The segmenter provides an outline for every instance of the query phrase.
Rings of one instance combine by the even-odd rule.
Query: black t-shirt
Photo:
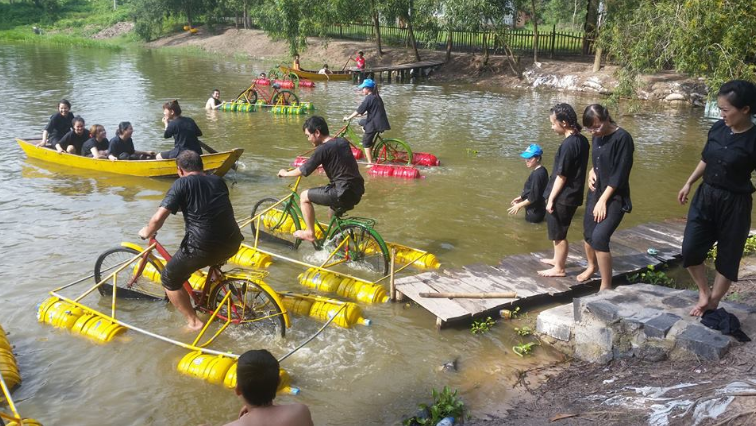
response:
[[[101,142],[92,137],[85,141],[82,147],[81,151],[81,155],[90,157],[92,156],[91,149],[96,147],[98,151],[103,151],[108,150],[109,146],[109,142],[105,137]]]
[[[126,140],[122,140],[119,136],[115,136],[110,140],[108,148],[109,154],[115,157],[119,157],[120,154],[125,153],[131,155],[135,153],[135,150],[132,138]]]
[[[83,145],[90,137],[89,132],[85,129],[81,135],[77,135],[74,130],[71,130],[64,135],[58,142],[64,150],[70,145],[74,146],[77,154],[81,154]]]
[[[223,179],[215,175],[196,174],[182,177],[176,180],[168,191],[161,205],[173,214],[181,211],[184,217],[186,234],[182,242],[182,247],[196,248],[205,251],[221,250],[238,247],[243,238],[235,219],[233,210],[229,197],[229,191]]]
[[[353,155],[348,141],[343,138],[333,138],[317,147],[312,155],[304,164],[300,166],[300,170],[304,176],[308,176],[322,165],[329,179],[331,184],[335,186],[338,195],[340,196],[345,192],[349,191],[355,195],[361,196],[364,192],[364,180],[360,174],[357,163]]]
[[[703,176],[704,182],[715,187],[736,193],[749,194],[754,192],[754,187],[751,181],[751,175],[756,167],[756,126],[742,133],[733,133],[730,128],[725,125],[724,121],[720,120],[713,125],[708,134],[708,138],[702,152],[702,159],[706,164]]]
[[[623,202],[624,207],[628,212],[631,208],[629,178],[633,164],[634,142],[631,135],[622,128],[618,128],[614,133],[604,136],[594,136],[592,142],[592,159],[593,169],[596,175],[596,195],[600,197],[609,185],[614,188],[613,198],[618,196]]]
[[[74,117],[73,112],[69,112],[65,117],[58,113],[51,116],[49,121],[44,130],[48,131],[48,139],[53,145],[63,137],[67,133],[73,128],[72,122]]]
[[[548,183],[548,173],[545,167],[541,166],[533,171],[529,176],[525,183],[521,197],[522,200],[528,200],[531,204],[526,207],[526,212],[540,213],[541,211],[545,212],[545,205],[546,203],[543,195],[545,188]]]
[[[365,132],[380,132],[390,130],[390,127],[382,98],[373,94],[368,94],[358,108],[357,110],[358,114],[363,114],[367,111],[367,120],[364,126]]]
[[[544,193],[544,197],[548,199],[554,184],[556,177],[560,175],[566,177],[566,182],[562,190],[555,198],[555,203],[570,206],[578,206],[582,205],[584,197],[585,178],[588,165],[588,160],[590,148],[589,143],[586,137],[579,133],[568,136],[563,140],[556,153],[553,170],[547,187]]]
[[[201,131],[193,119],[187,117],[179,116],[169,122],[164,133],[164,138],[174,137],[175,147],[179,149],[179,152],[186,150],[191,150],[196,152],[201,155],[202,151],[198,137],[203,135]]]

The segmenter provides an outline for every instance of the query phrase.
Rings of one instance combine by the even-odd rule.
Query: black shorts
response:
[[[595,250],[601,252],[610,252],[609,243],[612,235],[619,225],[625,213],[623,206],[622,196],[612,197],[608,202],[606,208],[606,216],[602,221],[597,223],[594,219],[593,212],[595,206],[598,199],[598,193],[589,191],[588,196],[588,201],[585,212],[583,224],[584,228],[584,240]]]
[[[146,160],[154,158],[149,155],[145,154],[130,154],[125,152],[120,154],[119,153],[118,159],[121,160]]]
[[[750,229],[751,221],[752,199],[751,194],[739,194],[713,187],[703,182],[698,188],[694,196],[689,209],[682,247],[683,267],[701,265],[705,260],[709,250],[717,243],[717,256],[715,262],[715,269],[726,278],[732,281],[738,281],[738,271],[744,248]]]
[[[576,211],[578,206],[569,206],[557,203],[553,205],[554,212],[546,214],[547,226],[547,232],[549,240],[556,241],[566,240],[568,231],[573,217]]]
[[[176,159],[180,151],[178,147],[174,147],[174,148],[168,151],[160,152],[160,155],[162,159]]]
[[[334,185],[326,185],[328,186],[311,188],[307,190],[308,198],[311,202],[320,205],[329,206],[334,211],[338,210],[345,211],[351,210],[361,199],[361,195],[356,195],[349,191],[344,192],[339,196]]]
[[[188,247],[182,245],[176,253],[166,264],[161,274],[161,282],[164,288],[171,291],[176,291],[181,289],[184,283],[194,272],[206,267],[223,263],[238,252],[238,246],[235,248],[228,248],[210,252]]]
[[[362,139],[362,144],[364,148],[371,148],[373,145],[377,136],[380,132],[365,132]]]

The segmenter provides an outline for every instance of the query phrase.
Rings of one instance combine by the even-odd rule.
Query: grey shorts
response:
[[[329,206],[334,211],[338,210],[347,211],[353,209],[356,204],[358,204],[361,199],[361,195],[355,195],[348,191],[343,193],[339,196],[335,187],[331,185],[328,185],[323,187],[316,187],[307,190],[309,200],[314,203],[320,205]]]

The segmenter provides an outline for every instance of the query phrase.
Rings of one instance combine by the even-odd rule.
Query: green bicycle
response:
[[[326,268],[344,263],[352,267],[366,269],[387,276],[389,269],[389,251],[384,240],[374,228],[375,223],[374,219],[355,217],[344,218],[345,210],[337,209],[327,225],[317,222],[315,225],[313,246],[316,250],[327,249],[330,255],[322,267]],[[257,202],[252,210],[250,226],[256,242],[262,240],[285,244],[296,250],[300,245],[302,240],[293,236],[294,232],[305,228],[302,212],[299,205],[300,199],[297,189],[301,180],[301,176],[290,186],[291,193],[281,199],[265,198]]]
[[[385,139],[378,133],[371,152],[375,163],[380,164],[390,163],[412,165],[413,155],[410,145],[400,139],[390,138]],[[344,137],[352,144],[364,150],[361,140],[351,127],[351,119],[336,133],[335,137]]]

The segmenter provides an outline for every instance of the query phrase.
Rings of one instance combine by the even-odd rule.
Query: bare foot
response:
[[[313,235],[312,231],[306,230],[298,230],[293,233],[293,237],[303,240],[313,242],[311,241],[315,241],[314,235]]]
[[[187,323],[186,328],[189,331],[199,331],[204,327],[204,323],[198,318],[195,318],[195,319]]]
[[[552,258],[544,258],[540,259],[540,262],[553,266],[555,266],[556,263],[554,259]]]
[[[691,310],[689,314],[692,316],[701,317],[706,310],[711,309],[710,304],[710,294],[701,294],[699,291],[699,302]]]
[[[538,271],[538,275],[545,277],[565,277],[566,275],[564,270],[562,269],[560,270],[555,267],[550,269]]]
[[[591,266],[588,266],[583,272],[576,277],[577,282],[584,282],[590,279],[595,273],[595,267]]]

